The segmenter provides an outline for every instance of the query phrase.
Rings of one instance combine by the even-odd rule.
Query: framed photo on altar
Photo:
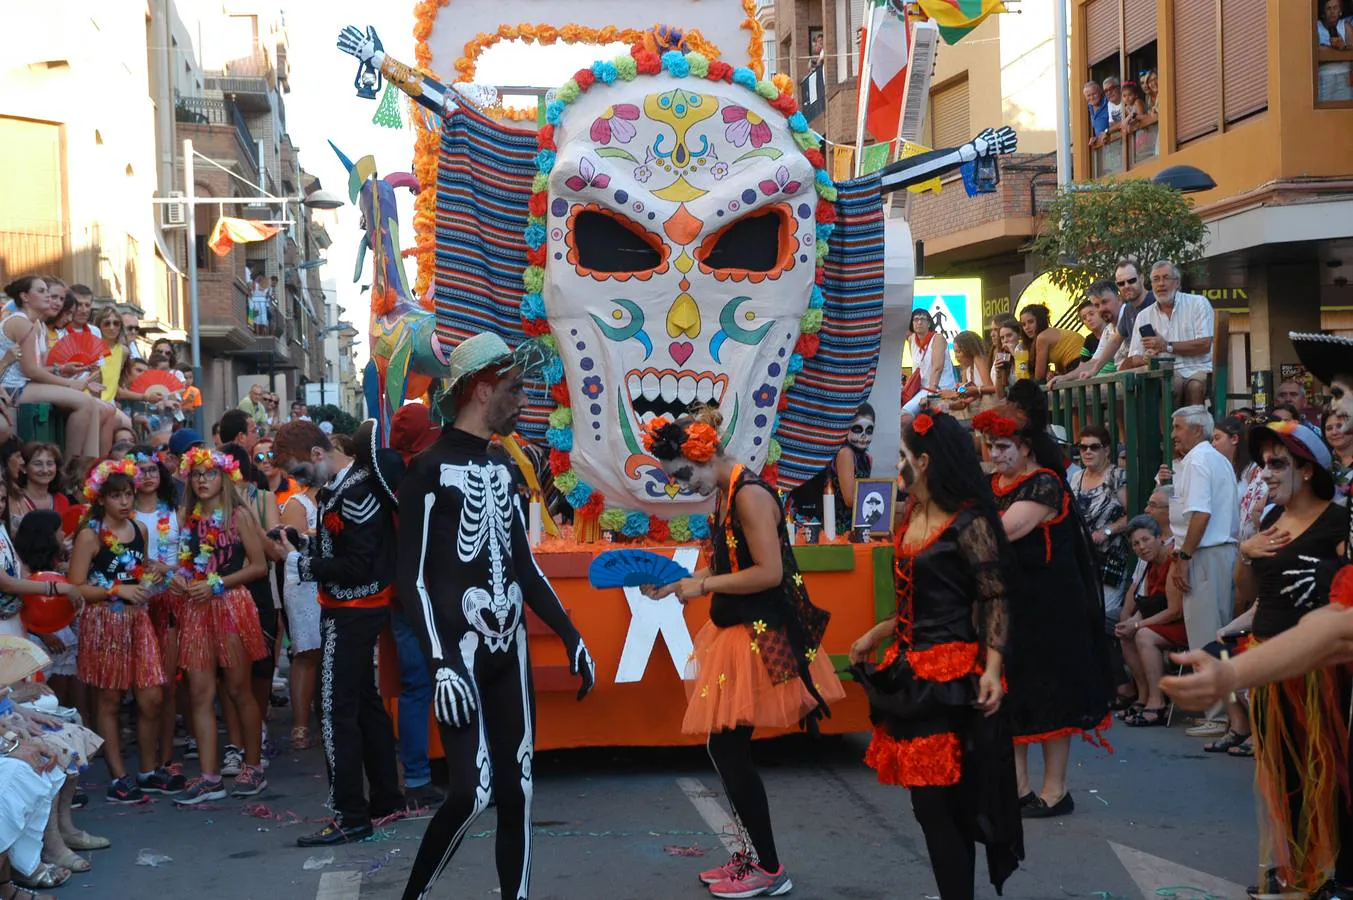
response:
[[[893,529],[896,486],[891,479],[857,479],[856,484],[856,494],[851,524],[852,533],[867,527],[869,537],[890,537]]]

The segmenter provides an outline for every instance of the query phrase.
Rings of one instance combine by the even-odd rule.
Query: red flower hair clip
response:
[[[916,434],[924,436],[934,426],[934,419],[927,413],[921,413],[912,421],[912,429]]]
[[[1013,418],[1003,414],[1000,410],[992,409],[979,413],[973,420],[973,429],[991,438],[997,439],[1012,437],[1019,429],[1019,423]]]
[[[661,431],[672,423],[670,419],[664,416],[658,416],[649,421],[648,423],[642,426],[642,442],[646,451],[651,452],[658,435]]]

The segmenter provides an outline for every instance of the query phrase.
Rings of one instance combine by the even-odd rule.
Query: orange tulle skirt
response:
[[[175,598],[178,623],[179,665],[183,669],[205,670],[236,665],[239,661],[232,658],[232,637],[237,638],[247,661],[262,659],[269,653],[252,596],[246,587],[237,587],[201,603],[184,597]]]
[[[777,684],[773,680],[761,655],[753,649],[753,632],[749,626],[720,627],[708,622],[696,636],[692,656],[688,664],[686,685],[689,701],[681,730],[689,734],[706,734],[742,726],[773,728],[795,727],[817,704],[800,678],[794,677]],[[818,653],[808,669],[821,698],[829,704],[844,697],[845,693],[827,653]]]
[[[78,676],[81,681],[96,689],[124,691],[133,688],[148,688],[160,685],[167,680],[162,666],[160,645],[146,607],[104,602],[90,603],[82,613],[79,638],[78,663]]]

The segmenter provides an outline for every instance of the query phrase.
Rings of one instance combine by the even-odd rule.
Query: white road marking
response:
[[[1159,896],[1158,889],[1186,887],[1199,889],[1224,900],[1242,900],[1247,895],[1244,887],[1209,874],[1127,846],[1110,841],[1110,846],[1146,900],[1153,900]]]
[[[734,821],[730,815],[700,780],[692,778],[677,778],[677,783],[710,829],[720,837],[720,841],[731,854],[741,849]]]
[[[320,878],[316,900],[358,900],[362,881],[362,873],[357,871],[335,871],[323,873]]]

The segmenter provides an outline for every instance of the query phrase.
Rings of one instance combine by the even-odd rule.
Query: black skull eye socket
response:
[[[577,254],[577,265],[596,273],[637,273],[657,269],[662,264],[662,256],[655,244],[644,237],[643,228],[622,221],[614,215],[587,210],[577,213],[572,225],[573,241]]]
[[[762,273],[771,272],[784,264],[788,248],[782,247],[788,228],[787,216],[778,209],[769,209],[745,216],[722,229],[706,240],[699,253],[699,260],[704,267],[716,271],[738,271]]]

